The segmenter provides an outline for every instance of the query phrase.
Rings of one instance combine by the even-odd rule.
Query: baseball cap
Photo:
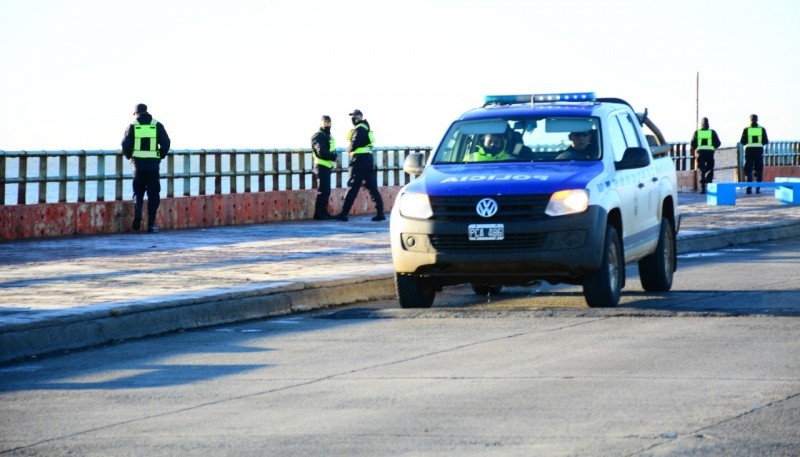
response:
[[[327,115],[322,115],[321,117],[321,121],[331,121],[331,117]]]
[[[352,111],[354,112],[349,113],[350,116],[361,115],[363,116],[363,113],[358,109],[356,109]]]
[[[147,111],[147,107],[145,104],[141,103],[139,104],[137,104],[135,108],[134,114],[139,114],[148,112]]]

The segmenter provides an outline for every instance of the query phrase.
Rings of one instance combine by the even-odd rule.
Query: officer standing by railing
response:
[[[740,141],[743,146],[745,158],[744,171],[745,177],[747,182],[761,182],[763,175],[763,158],[764,146],[769,143],[766,129],[758,124],[758,116],[755,114],[750,114],[750,126],[745,128],[742,133]],[[746,187],[746,193],[751,194],[751,187]],[[760,188],[756,186],[756,193],[760,193]]]
[[[384,207],[381,195],[378,189],[377,178],[372,151],[374,140],[370,126],[360,110],[357,109],[349,113],[354,127],[348,134],[349,144],[347,150],[350,161],[350,176],[348,182],[349,188],[344,201],[341,213],[333,218],[342,221],[347,221],[349,212],[357,196],[363,182],[376,206],[376,215],[371,221],[385,221]]]
[[[133,178],[133,191],[135,211],[132,227],[137,232],[141,227],[143,200],[146,192],[148,202],[148,232],[153,233],[159,232],[156,223],[156,216],[160,201],[160,161],[167,156],[170,148],[170,139],[164,126],[150,115],[145,104],[137,104],[134,114],[136,118],[126,129],[122,143],[122,153],[130,160]]]
[[[335,141],[331,133],[331,117],[324,114],[321,118],[321,126],[319,130],[312,135],[311,142],[313,153],[315,166],[314,171],[317,177],[318,189],[313,218],[317,220],[327,220],[332,218],[328,211],[328,205],[331,192],[331,174],[332,170],[336,164],[337,154],[335,151]]]
[[[692,152],[697,156],[697,167],[700,172],[701,193],[705,195],[707,184],[713,182],[715,162],[714,154],[716,149],[720,147],[721,143],[715,130],[710,128],[708,118],[704,117],[701,121],[699,129],[695,131],[692,139],[690,145]]]

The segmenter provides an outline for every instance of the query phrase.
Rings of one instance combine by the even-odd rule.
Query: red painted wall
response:
[[[296,190],[253,193],[169,198],[162,198],[156,224],[161,229],[174,229],[252,224],[269,222],[312,219],[317,190]],[[134,209],[131,201],[111,201],[113,202],[57,203],[0,206],[0,240],[12,240],[31,238],[126,232],[131,230]],[[375,213],[375,208],[366,190],[362,189],[351,210],[350,215]],[[380,187],[386,213],[390,212],[401,186]],[[332,189],[329,210],[332,215],[340,212],[346,189]],[[144,221],[148,221],[145,203]]]
[[[294,190],[188,197],[162,198],[157,220],[158,227],[166,230],[173,229],[266,223],[276,221],[307,220],[312,219],[316,190]],[[111,201],[113,202],[57,203],[0,206],[0,240],[13,240],[30,238],[67,236],[85,234],[120,233],[130,231],[133,217],[133,203],[129,201]],[[763,181],[772,182],[776,176],[789,177],[800,177],[800,166],[771,166],[764,169]],[[366,190],[362,189],[351,211],[351,215],[375,213],[374,206]],[[696,190],[696,170],[678,172],[679,190]],[[401,186],[380,187],[386,211],[390,212]],[[329,210],[332,215],[339,212],[347,189],[332,189]],[[144,221],[148,221],[146,207]]]

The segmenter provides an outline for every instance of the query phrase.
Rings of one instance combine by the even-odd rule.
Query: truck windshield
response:
[[[491,119],[458,121],[453,124],[437,150],[433,160],[434,164],[492,162],[547,161],[589,161],[600,160],[602,156],[599,120],[594,117],[542,117],[518,119]]]

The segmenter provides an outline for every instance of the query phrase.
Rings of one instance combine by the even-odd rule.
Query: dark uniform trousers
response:
[[[713,182],[715,162],[714,154],[714,150],[698,150],[698,168],[700,171],[700,181],[704,190],[707,184]]]
[[[359,154],[352,154],[349,166],[350,177],[348,181],[349,189],[345,197],[342,210],[342,214],[348,214],[354,202],[363,183],[369,192],[372,200],[375,204],[377,213],[382,215],[384,211],[383,200],[378,190],[377,179],[377,174],[374,168],[374,161],[372,153],[361,153]]]
[[[160,159],[150,159],[134,158],[131,162],[135,211],[135,216],[141,220],[144,196],[146,193],[148,202],[148,227],[156,225],[156,214],[160,204]]]
[[[761,182],[763,175],[763,148],[747,148],[745,151],[745,156],[744,173],[747,182]]]
[[[322,165],[317,164],[316,167],[315,172],[318,182],[317,187],[318,191],[315,204],[315,216],[328,216],[328,204],[331,191],[331,179],[332,169]]]

